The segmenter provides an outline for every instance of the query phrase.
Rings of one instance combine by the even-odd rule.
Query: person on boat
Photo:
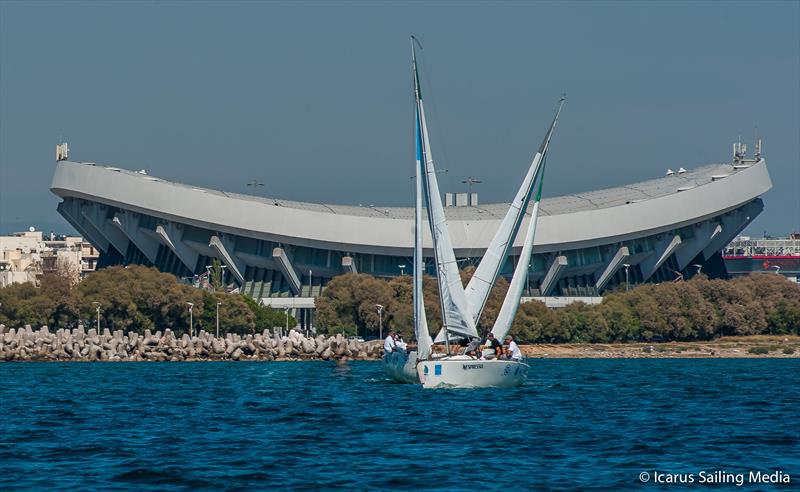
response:
[[[504,340],[507,342],[508,346],[509,359],[515,361],[522,361],[522,354],[518,346],[511,335],[507,335]]]
[[[407,344],[403,339],[401,334],[399,333],[395,333],[395,342],[396,350],[403,352],[407,352]]]
[[[490,348],[494,350],[494,354],[496,358],[500,359],[503,355],[503,348],[500,342],[495,338],[494,334],[490,332],[488,335],[486,345]]]
[[[476,338],[473,338],[465,349],[464,354],[472,356],[474,356],[476,352],[479,352],[481,343],[480,344],[480,339]]]
[[[390,331],[384,341],[384,350],[386,354],[393,352],[396,348],[395,335],[395,331]]]

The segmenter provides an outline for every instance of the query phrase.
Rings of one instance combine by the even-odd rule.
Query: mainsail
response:
[[[414,45],[414,40],[412,36],[412,55],[414,79],[416,108],[417,162],[422,175],[422,184],[426,202],[428,206],[428,216],[432,234],[439,287],[439,295],[442,313],[443,328],[449,332],[464,336],[477,337],[478,335],[475,323],[468,309],[468,305],[449,234],[438,185],[437,175],[431,151],[423,101],[419,82]],[[421,181],[417,178],[417,187]]]
[[[511,205],[465,290],[468,306],[474,322],[477,324],[489,295],[511,248],[531,199],[532,193],[543,161],[546,155],[550,140],[554,130],[565,99],[562,97],[549,129],[540,147],[534,156],[527,173]],[[534,206],[534,217],[538,209],[538,205]]]
[[[413,313],[414,319],[415,334],[418,346],[418,359],[423,360],[430,356],[433,343],[429,332],[424,305],[423,290],[424,259],[423,252],[423,210],[424,202],[423,198],[425,188],[424,179],[422,138],[420,130],[419,118],[417,113],[415,129],[416,162],[415,171],[415,222],[413,270],[413,297],[414,309]],[[413,52],[413,39],[412,41],[412,54]]]

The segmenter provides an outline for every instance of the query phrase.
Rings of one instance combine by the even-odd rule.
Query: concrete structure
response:
[[[45,237],[41,231],[32,230],[0,237],[0,288],[14,283],[37,282],[40,275],[51,272],[60,272],[74,277],[76,282],[83,276],[95,270],[100,251],[80,237],[58,236],[51,234]]]
[[[238,194],[172,182],[138,172],[94,164],[60,161],[56,165],[51,190],[63,200],[57,210],[102,252],[100,265],[142,263],[185,277],[201,274],[215,257],[226,266],[226,281],[255,298],[316,297],[332,277],[351,271],[386,277],[400,275],[403,265],[411,265],[413,242],[413,208],[316,204]],[[674,279],[680,271],[690,275],[694,264],[708,265],[703,273],[725,273],[719,251],[763,210],[763,201],[758,197],[772,187],[765,160],[736,157],[734,161],[671,173],[664,177],[615,188],[543,199],[525,296],[596,296],[625,282],[625,267],[631,284]],[[446,207],[455,252],[464,267],[478,262],[509,205],[503,203]],[[521,248],[521,236],[501,274],[511,276]],[[430,273],[434,274],[430,236],[423,239]]]

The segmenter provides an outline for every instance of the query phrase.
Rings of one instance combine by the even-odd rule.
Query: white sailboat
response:
[[[516,386],[524,383],[528,367],[523,361],[503,360],[478,360],[468,355],[451,355],[450,336],[478,338],[476,325],[494,282],[518,232],[536,183],[539,187],[521,258],[511,283],[514,289],[510,289],[492,332],[501,337],[507,333],[519,304],[521,289],[517,293],[515,280],[526,273],[519,265],[527,267],[532,246],[542,182],[540,170],[561,108],[560,104],[544,141],[535,156],[520,188],[475,274],[465,290],[462,285],[445,218],[428,136],[427,125],[417,69],[414,42],[412,36],[412,56],[416,109],[415,127],[416,159],[414,277],[414,324],[419,351],[410,353],[394,352],[384,355],[384,366],[387,374],[398,381],[422,383],[424,387],[450,386],[463,387]],[[422,297],[422,275],[425,267],[422,252],[422,208],[426,203],[434,246],[434,253],[438,277],[443,326],[436,339],[447,345],[447,356],[433,357]]]
[[[533,191],[537,190],[519,261],[515,269],[510,286],[491,332],[498,339],[503,339],[510,329],[519,306],[533,245],[543,184],[546,151],[565,99],[562,97],[550,128],[532,163],[525,180],[484,257],[473,276],[481,275],[474,284],[471,280],[467,287],[467,294],[476,324],[486,300],[519,229]],[[523,361],[490,359],[478,359],[465,355],[456,355],[437,359],[419,361],[417,368],[421,384],[427,388],[444,387],[512,387],[524,384],[530,366]]]

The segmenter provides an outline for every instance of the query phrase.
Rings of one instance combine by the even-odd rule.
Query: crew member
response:
[[[475,353],[480,351],[480,339],[476,338],[473,338],[467,347],[464,352],[467,355],[475,355]]]
[[[511,335],[506,335],[505,340],[508,345],[508,349],[511,360],[518,361],[522,361],[522,354],[518,346]]]
[[[499,359],[503,354],[503,348],[501,343],[495,338],[494,334],[490,332],[487,338],[487,343],[488,348],[490,348],[494,350],[495,357]]]
[[[390,331],[385,339],[384,344],[384,349],[385,353],[390,353],[394,351],[396,347],[396,343],[394,338],[395,334],[395,331]]]
[[[406,352],[407,348],[407,344],[403,339],[401,334],[396,332],[395,337],[395,344],[398,351]]]

